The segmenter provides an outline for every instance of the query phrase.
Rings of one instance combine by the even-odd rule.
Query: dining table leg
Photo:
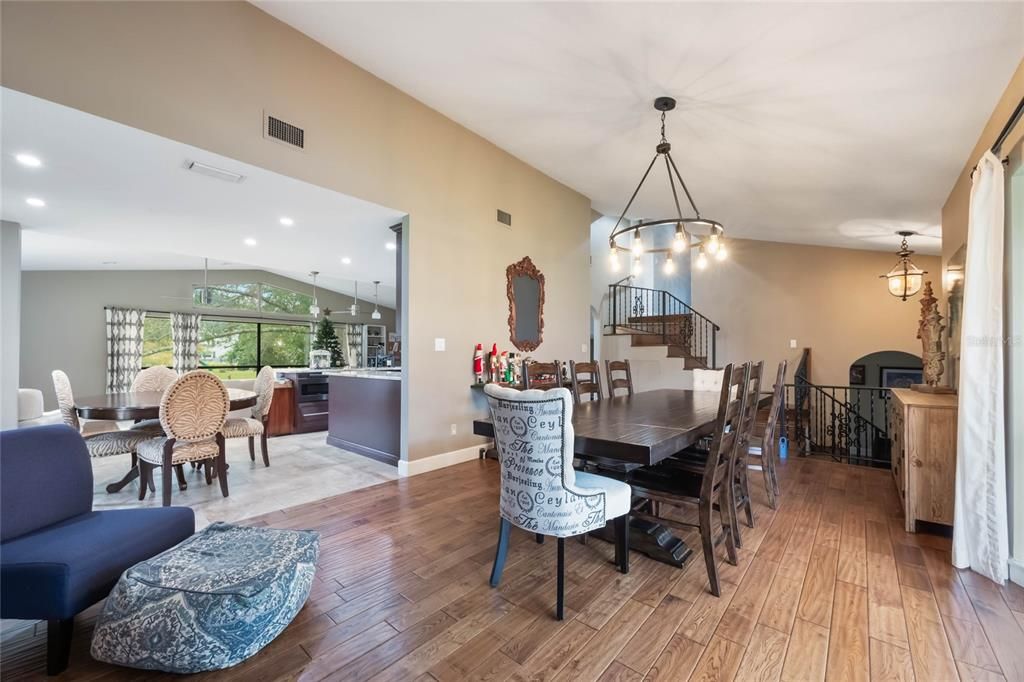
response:
[[[110,494],[119,492],[127,485],[139,477],[139,468],[137,464],[134,464],[128,471],[123,478],[106,486],[106,492]]]

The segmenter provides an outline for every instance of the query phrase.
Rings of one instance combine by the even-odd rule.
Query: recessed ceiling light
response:
[[[15,158],[21,164],[28,167],[40,167],[42,164],[41,160],[37,157],[28,153],[18,153]]]
[[[351,258],[347,257],[343,257],[341,260],[342,264],[348,265],[352,263]]]
[[[257,246],[258,242],[254,238],[248,237],[244,239],[244,243],[246,246],[253,247]]]
[[[46,206],[46,202],[40,198],[34,197],[26,197],[26,203],[31,206],[39,208]]]
[[[280,224],[284,226],[290,226],[294,225],[294,220],[289,217],[281,217],[279,220]]]
[[[395,242],[387,242],[385,246],[387,250],[396,250],[397,246]]]

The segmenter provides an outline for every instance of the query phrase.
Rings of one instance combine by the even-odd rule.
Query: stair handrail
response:
[[[805,379],[799,378],[795,378],[794,385],[801,384],[809,390],[814,391],[816,395],[824,396],[828,398],[833,405],[838,405],[856,418],[860,422],[872,428],[877,434],[884,435],[888,435],[888,430],[875,424],[874,422],[860,414],[860,411],[850,403],[838,400],[835,396],[827,392],[825,389],[832,388],[846,389],[850,387],[837,385],[823,385],[813,384]],[[883,391],[888,389],[881,387],[865,387],[857,386],[858,389]]]
[[[667,296],[667,298],[685,308],[688,312],[705,321],[717,331],[721,330],[720,326],[686,303],[667,290],[619,284],[624,280],[622,280],[609,286],[615,288],[624,288],[661,293]],[[629,278],[634,277],[630,274]]]

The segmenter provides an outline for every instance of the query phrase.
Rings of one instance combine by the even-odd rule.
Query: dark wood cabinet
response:
[[[294,409],[294,390],[292,382],[279,382],[275,387],[274,396],[269,414],[268,435],[273,436],[287,435],[293,433]]]

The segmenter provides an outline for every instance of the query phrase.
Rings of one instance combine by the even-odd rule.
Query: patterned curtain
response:
[[[193,313],[171,313],[170,320],[173,360],[174,369],[181,374],[196,369],[198,365],[198,349],[201,315]]]
[[[128,392],[134,378],[141,368],[143,349],[143,325],[146,311],[138,309],[106,308],[107,369],[106,376],[106,393]]]

